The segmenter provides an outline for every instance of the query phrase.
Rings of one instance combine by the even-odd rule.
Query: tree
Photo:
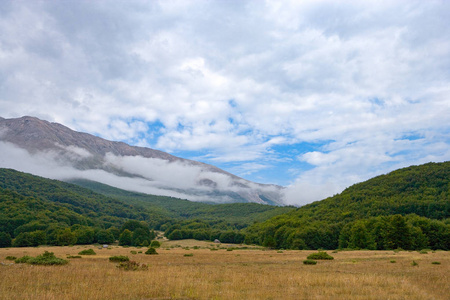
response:
[[[135,229],[132,233],[132,244],[136,246],[141,246],[143,245],[146,240],[147,242],[147,247],[150,239],[151,241],[149,229],[147,228],[141,228],[143,227]]]
[[[235,234],[237,234],[233,231],[227,231],[220,234],[219,239],[222,243],[234,243]]]
[[[386,242],[388,249],[397,249],[395,248],[410,249],[411,247],[411,233],[410,228],[406,221],[404,217],[400,215],[392,215],[390,219],[388,231],[386,235]]]
[[[84,228],[80,228],[74,231],[76,235],[77,239],[77,244],[91,244],[94,242],[95,238],[95,233],[94,229],[87,227],[82,227]]]
[[[376,245],[374,240],[372,236],[368,230],[367,230],[365,225],[363,221],[356,221],[353,225],[350,231],[350,235],[348,247],[350,248],[357,249],[368,249],[372,250],[376,248]]]
[[[101,244],[106,244],[113,243],[115,240],[113,234],[109,231],[102,229],[103,230],[99,230],[97,234],[97,242]]]
[[[153,240],[150,245],[151,248],[159,248],[161,245],[159,241]]]
[[[0,232],[0,248],[9,247],[11,246],[12,240],[10,234],[5,232]]]
[[[416,250],[428,248],[428,239],[424,233],[422,231],[420,227],[412,227],[411,231],[412,239],[412,248]]]
[[[193,236],[194,239],[199,240],[209,240],[210,238],[210,234],[204,230],[196,230],[198,231],[194,231]]]
[[[148,229],[148,225],[146,222],[134,220],[127,220],[122,226],[120,232],[122,232],[126,229],[130,230],[132,232],[136,230],[138,228]]]
[[[121,234],[119,238],[119,245],[123,246],[128,245],[126,246],[131,246],[132,244],[132,232],[130,230],[126,229],[121,233]]]
[[[113,226],[113,227],[108,228],[107,231],[111,232],[113,235],[115,240],[119,239],[120,235],[120,233],[121,233],[119,229]]]
[[[178,240],[183,239],[183,236],[181,230],[177,229],[175,229],[175,230],[171,232],[168,236],[168,239],[173,240]]]
[[[72,232],[70,228],[66,228],[64,229],[59,231],[56,236],[58,246],[59,245],[64,246],[68,245],[72,245],[76,244],[77,240],[77,238],[75,232]]]
[[[14,247],[27,247],[32,246],[32,244],[29,233],[25,232],[18,234],[13,240],[12,243],[13,248]]]
[[[276,247],[276,241],[274,237],[272,236],[266,236],[263,242],[263,246],[265,247],[274,248]]]

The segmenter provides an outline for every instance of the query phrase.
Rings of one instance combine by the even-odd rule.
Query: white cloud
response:
[[[76,130],[90,132],[106,138],[155,147],[167,151],[200,151],[209,155],[199,155],[208,162],[241,162],[247,166],[275,166],[286,154],[273,148],[303,143],[319,145],[313,150],[299,149],[301,160],[314,166],[312,170],[301,172],[296,182],[332,193],[359,180],[387,171],[396,166],[431,160],[448,160],[448,137],[450,46],[450,2],[442,1],[329,1],[219,1],[128,1],[71,3],[3,1],[0,10],[0,110],[3,117],[35,116],[64,124]],[[403,135],[422,134],[420,142],[401,141]],[[259,168],[261,175],[269,177],[271,168]],[[161,123],[155,134],[149,123]],[[248,174],[250,168],[241,168],[240,175]],[[308,180],[311,174],[321,185]]]

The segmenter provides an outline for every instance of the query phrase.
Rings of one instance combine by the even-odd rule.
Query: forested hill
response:
[[[202,222],[202,229],[209,228],[210,235],[204,236],[205,239],[215,238],[225,231],[236,231],[249,225],[258,220],[263,221],[277,214],[281,214],[293,209],[292,207],[279,207],[249,203],[223,204],[223,205],[196,203],[185,200],[129,192],[92,182],[86,183],[91,189],[61,181],[48,179],[10,169],[0,169],[0,247],[12,246],[34,246],[44,244],[58,245],[67,244],[83,244],[97,242],[102,243],[117,240],[128,224],[132,223],[134,229],[142,227],[147,234],[144,239],[142,234],[132,241],[139,246],[145,241],[150,242],[150,229],[163,229],[186,220],[191,224]],[[96,193],[95,188],[105,194]]]
[[[255,224],[246,230],[247,240],[251,242],[259,243],[274,247],[289,248],[325,248],[332,249],[342,247],[382,249],[400,247],[404,248],[427,247],[450,249],[450,227],[449,223],[450,211],[450,162],[432,163],[400,169],[395,171],[352,186],[335,196],[309,204],[283,215],[277,216],[262,223]],[[407,241],[402,242],[406,237]]]
[[[150,211],[157,210],[174,219],[193,219],[212,220],[216,221],[221,219],[231,223],[235,223],[242,227],[252,224],[255,221],[263,221],[275,216],[292,211],[295,207],[287,206],[275,206],[252,203],[243,203],[221,204],[197,202],[170,197],[145,194],[136,192],[127,191],[100,183],[91,181],[78,179],[70,182],[89,189],[95,192],[121,201],[127,203],[144,207]]]

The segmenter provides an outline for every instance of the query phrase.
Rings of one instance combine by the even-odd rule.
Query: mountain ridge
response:
[[[282,204],[282,187],[251,182],[211,165],[174,156],[162,151],[143,147],[131,146],[123,142],[110,141],[84,132],[78,132],[58,123],[53,123],[33,117],[26,116],[20,118],[10,119],[0,118],[0,141],[8,142],[27,151],[34,156],[44,153],[52,155],[54,161],[81,171],[87,171],[100,170],[112,175],[130,180],[131,178],[140,179],[139,184],[142,188],[139,192],[143,192],[143,186],[151,186],[153,191],[160,191],[162,195],[169,196],[172,191],[175,197],[185,195],[187,200],[222,202],[251,202],[276,205]],[[186,178],[171,178],[186,173]],[[108,181],[103,183],[115,186]],[[187,183],[183,185],[185,179],[189,178]],[[161,179],[161,173],[166,177]],[[84,179],[93,179],[89,178],[80,177]]]

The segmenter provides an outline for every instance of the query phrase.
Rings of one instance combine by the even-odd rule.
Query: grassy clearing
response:
[[[52,247],[0,249],[0,277],[0,299],[331,299],[447,299],[450,294],[449,278],[450,270],[450,253],[441,251],[424,255],[418,252],[368,251],[346,251],[333,253],[334,260],[318,261],[317,265],[303,265],[307,256],[317,251],[269,251],[251,250],[227,251],[223,249],[211,252],[209,245],[217,246],[211,243],[194,245],[192,241],[175,241],[182,247],[177,247],[166,249],[164,245],[158,250],[159,255],[144,255],[146,249],[114,247],[96,250],[97,255],[71,260],[69,264],[61,266],[39,266],[24,264],[13,264],[4,258],[8,256],[21,257],[25,255],[36,256],[47,250],[53,252],[59,257],[78,254],[84,247]],[[109,256],[129,256],[130,260],[148,266],[148,270],[126,271],[116,267],[117,263],[109,262]],[[191,258],[183,255],[191,253],[195,254]],[[417,266],[410,265],[413,261],[417,262]],[[133,250],[137,254],[129,254]],[[432,264],[438,261],[440,265]]]

